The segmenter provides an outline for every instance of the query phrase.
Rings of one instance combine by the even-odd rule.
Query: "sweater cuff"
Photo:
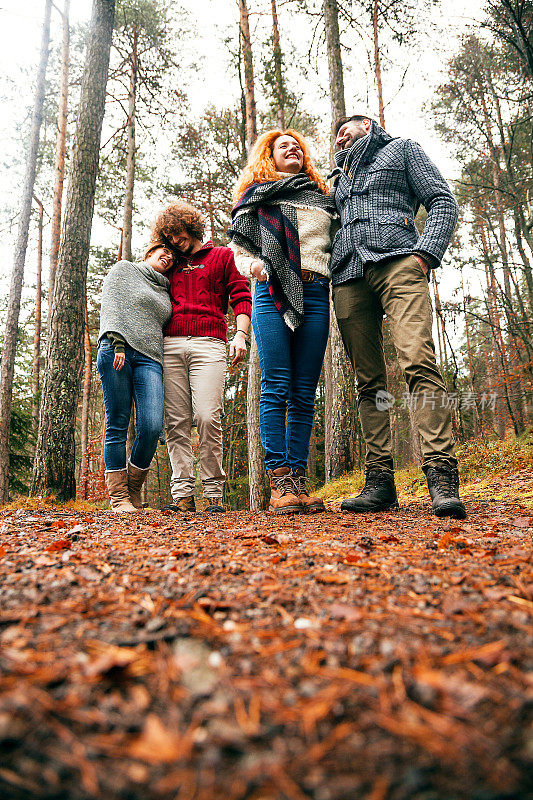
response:
[[[233,308],[234,314],[236,318],[240,314],[246,315],[251,319],[252,309],[252,304],[248,301],[239,301]]]
[[[120,353],[125,353],[125,349],[126,341],[119,333],[112,331],[107,331],[106,336],[113,346],[115,354]]]

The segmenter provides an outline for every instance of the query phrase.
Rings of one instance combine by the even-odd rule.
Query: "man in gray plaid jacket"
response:
[[[337,120],[334,180],[334,198],[342,221],[332,246],[332,279],[335,311],[343,341],[356,373],[360,419],[366,446],[366,483],[360,495],[343,501],[341,509],[354,512],[380,511],[398,506],[394,479],[389,409],[393,398],[387,391],[382,328],[382,319],[386,315],[409,391],[409,397],[420,435],[424,469],[435,515],[465,518],[466,510],[458,494],[459,483],[448,395],[436,361],[432,333],[432,311],[428,282],[429,270],[439,265],[449,243],[457,221],[457,204],[444,178],[417,143],[409,139],[393,138],[367,116],[355,115]],[[418,234],[413,218],[421,204],[426,208],[427,218],[422,235]]]

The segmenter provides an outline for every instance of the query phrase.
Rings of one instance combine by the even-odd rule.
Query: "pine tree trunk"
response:
[[[379,22],[378,18],[379,12],[379,0],[373,0],[372,20],[373,30],[374,58],[374,65],[377,89],[378,93],[378,98],[379,118],[381,127],[385,128],[384,106],[381,67],[381,59],[379,45]]]
[[[338,477],[343,473],[352,469],[354,462],[354,447],[356,431],[356,402],[353,370],[344,348],[332,306],[330,310],[331,327],[324,363],[325,387],[325,476],[326,480]],[[323,5],[328,61],[330,102],[332,131],[336,119],[346,113],[344,93],[343,72],[340,45],[337,0],[324,0]],[[331,152],[333,152],[335,138],[331,135]]]
[[[8,502],[9,491],[9,441],[16,349],[26,251],[28,240],[32,201],[37,165],[37,159],[43,111],[45,88],[46,69],[48,61],[50,34],[51,0],[46,0],[42,34],[39,69],[38,68],[29,144],[19,217],[18,229],[13,262],[5,332],[0,369],[0,503]]]
[[[247,388],[247,413],[249,484],[250,507],[251,511],[262,510],[266,507],[264,455],[260,440],[259,419],[259,404],[261,383],[259,361],[255,340],[252,332],[248,369]],[[257,137],[257,114],[256,109],[252,50],[249,26],[248,11],[246,0],[239,0],[240,20],[240,28],[245,81],[244,90],[246,130],[246,145],[249,152]],[[252,293],[256,282],[252,281]]]
[[[35,436],[37,434],[39,422],[39,403],[40,369],[41,329],[42,307],[42,266],[43,244],[43,222],[44,210],[42,202],[34,195],[34,199],[38,206],[38,235],[35,310],[34,341],[32,367],[32,429]]]
[[[239,4],[240,18],[240,28],[242,43],[242,50],[244,66],[245,87],[246,125],[246,141],[248,152],[257,138],[257,117],[255,95],[253,61],[249,23],[248,9],[246,0],[238,0]]]
[[[60,241],[62,204],[62,200],[64,180],[67,132],[67,124],[70,52],[70,37],[69,18],[70,0],[65,0],[62,16],[62,39],[61,62],[60,95],[58,115],[58,128],[56,142],[55,165],[55,182],[52,209],[48,296],[48,328],[50,322],[52,301]]]
[[[69,172],[69,181],[59,257],[54,290],[46,372],[43,388],[39,431],[31,490],[33,494],[55,493],[59,500],[75,497],[75,428],[83,355],[84,315],[86,292],[86,279],[99,153],[115,6],[115,0],[93,0],[93,10],[80,95],[80,102]]]
[[[80,472],[80,495],[83,499],[87,499],[88,494],[89,452],[89,408],[91,388],[92,370],[92,348],[90,338],[87,299],[85,303],[84,322],[84,376],[82,398],[81,429],[80,444],[81,453]]]
[[[136,148],[136,138],[135,134],[136,116],[137,66],[137,54],[138,32],[136,26],[133,32],[133,43],[131,57],[130,85],[128,96],[127,143],[126,176],[126,183],[123,218],[123,251],[122,258],[128,261],[132,261],[132,226],[133,200],[135,176]]]
[[[285,130],[286,123],[285,119],[283,69],[282,64],[282,53],[280,45],[280,40],[276,0],[271,0],[273,39],[273,57],[274,67],[275,93],[277,109],[277,124],[281,130]]]
[[[250,351],[247,390],[248,449],[249,497],[251,511],[260,511],[266,509],[265,478],[264,453],[260,438],[259,421],[259,402],[261,383],[258,352],[255,338],[252,333]]]

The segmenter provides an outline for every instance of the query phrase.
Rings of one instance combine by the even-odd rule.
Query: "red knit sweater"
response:
[[[252,302],[249,281],[237,271],[232,251],[226,247],[214,247],[212,242],[206,242],[201,249],[189,257],[180,259],[167,276],[170,281],[170,294],[172,306],[172,315],[164,330],[165,337],[174,336],[207,336],[227,340],[227,325],[225,317],[230,302],[235,314],[244,314],[251,316]]]

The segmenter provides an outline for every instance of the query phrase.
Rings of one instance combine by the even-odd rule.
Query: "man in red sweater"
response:
[[[172,467],[171,492],[174,503],[165,508],[176,511],[195,511],[194,491],[195,487],[191,440],[191,426],[194,419],[199,437],[200,474],[207,511],[224,511],[222,497],[225,478],[222,462],[222,433],[221,418],[225,382],[228,302],[232,306],[236,320],[236,333],[229,345],[230,365],[235,366],[246,357],[246,338],[250,322],[252,302],[249,283],[236,269],[232,251],[226,247],[215,247],[210,241],[203,243],[205,225],[201,213],[190,204],[180,201],[167,207],[156,219],[152,239],[169,243],[176,254],[174,265],[169,273],[172,316],[164,330],[164,393],[167,446]]]

